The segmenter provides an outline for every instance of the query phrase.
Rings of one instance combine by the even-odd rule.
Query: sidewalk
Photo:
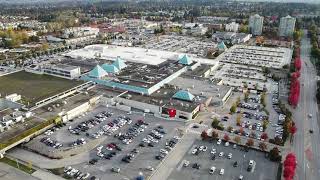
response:
[[[39,169],[33,173],[32,176],[33,176],[39,179],[44,180],[66,180],[63,178],[58,176],[43,170]]]

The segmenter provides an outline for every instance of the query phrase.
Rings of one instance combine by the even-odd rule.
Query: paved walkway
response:
[[[39,169],[33,173],[32,176],[33,176],[42,180],[66,180],[63,178],[58,176],[42,170]]]
[[[195,140],[198,135],[196,134],[186,133],[176,146],[172,152],[164,159],[155,172],[151,176],[149,179],[152,180],[167,180],[173,170],[175,169],[180,161],[191,146]]]
[[[84,162],[88,162],[90,158],[89,153],[85,152],[68,158],[60,159],[50,159],[32,152],[19,148],[14,148],[8,152],[9,155],[18,159],[22,160],[26,162],[30,162],[34,165],[42,168],[49,169],[58,168],[70,165],[79,164]]]

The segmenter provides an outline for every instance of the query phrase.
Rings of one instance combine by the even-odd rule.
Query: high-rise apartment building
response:
[[[250,16],[249,21],[249,27],[251,34],[256,35],[260,35],[262,34],[263,22],[264,17],[263,19],[263,17],[258,15],[258,14],[253,15],[255,16]]]
[[[279,33],[279,36],[283,36],[285,37],[292,36],[294,31],[295,27],[296,18],[294,18],[288,15],[289,16],[283,17],[280,19]]]

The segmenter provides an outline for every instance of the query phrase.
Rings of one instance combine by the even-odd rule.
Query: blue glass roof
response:
[[[221,41],[218,45],[218,49],[220,50],[224,50],[228,48],[227,47],[223,41]]]
[[[119,72],[119,69],[115,66],[111,64],[103,64],[102,67],[107,73],[113,73],[114,74]]]
[[[179,62],[180,64],[189,65],[193,62],[192,61],[187,55],[183,55],[179,60]]]
[[[184,90],[180,90],[174,94],[173,97],[174,98],[187,101],[191,101],[193,100],[195,96],[190,93],[190,92]]]
[[[122,59],[118,56],[114,62],[113,65],[115,66],[120,70],[121,70],[126,67],[127,67],[127,66]]]
[[[98,64],[96,67],[89,72],[88,76],[96,78],[100,78],[105,76],[109,74],[100,66]]]

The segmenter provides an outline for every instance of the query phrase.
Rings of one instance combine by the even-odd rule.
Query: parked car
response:
[[[212,166],[209,171],[209,174],[213,174],[215,172],[216,168],[217,167]]]
[[[221,169],[219,174],[222,175],[224,174],[224,169]]]

